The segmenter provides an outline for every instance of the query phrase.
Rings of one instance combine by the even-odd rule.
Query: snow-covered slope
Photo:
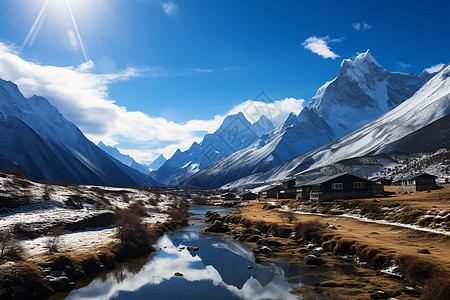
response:
[[[105,145],[101,140],[97,145],[98,147],[114,158],[118,160],[124,164],[139,171],[144,174],[148,175],[150,174],[150,170],[145,166],[136,162],[131,156],[123,154],[116,148],[112,146],[109,146]]]
[[[353,60],[346,59],[342,63],[337,77],[320,88],[310,102],[309,107],[303,109],[297,117],[292,113],[280,127],[265,135],[251,145],[213,164],[184,181],[180,186],[199,188],[215,188],[245,176],[260,172],[264,172],[299,155],[346,135],[390,110],[410,97],[433,76],[425,71],[419,76],[413,74],[393,73],[385,70],[368,51],[359,55]]]
[[[228,188],[235,188],[247,185],[261,185],[265,183],[281,181],[290,176],[329,165],[346,159],[368,155],[375,155],[400,149],[405,147],[405,143],[413,137],[423,137],[423,132],[419,132],[420,129],[450,114],[450,65],[447,65],[409,99],[382,116],[341,139],[308,152],[284,163],[264,173],[256,174],[240,179],[224,186]],[[221,169],[216,169],[216,173],[212,176],[221,177]],[[415,144],[411,143],[410,148]]]
[[[240,112],[234,115],[230,115],[225,118],[221,126],[212,134],[205,135],[201,143],[194,142],[188,150],[184,151],[177,150],[174,155],[161,166],[153,175],[154,179],[170,186],[176,186],[185,179],[191,175],[205,168],[214,162],[248,146],[263,134],[273,129],[273,124],[267,117],[263,116],[256,122],[252,124],[247,120],[242,112]]]
[[[29,176],[35,179],[43,179],[55,181],[66,179],[70,182],[91,184],[121,186],[145,186],[157,184],[153,179],[121,163],[108,155],[88,140],[74,124],[66,120],[61,113],[44,98],[35,96],[27,99],[20,92],[18,88],[14,83],[5,81],[0,79],[0,155],[7,159],[0,160],[0,165],[9,161],[27,168]]]
[[[145,165],[147,169],[149,169],[151,171],[157,171],[167,160],[164,156],[163,154],[160,154],[153,162],[147,165]]]

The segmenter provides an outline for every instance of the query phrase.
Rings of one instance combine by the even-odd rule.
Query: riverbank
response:
[[[186,224],[188,216],[186,202],[179,196],[161,194],[158,190],[146,189],[70,185],[59,183],[38,183],[1,173],[0,181],[0,299],[44,299],[56,293],[69,291],[74,288],[75,283],[106,270],[114,268],[117,263],[128,259],[145,255],[153,250],[152,246],[164,232]]]
[[[310,299],[322,298],[329,299],[380,299],[394,297],[398,299],[448,299],[449,286],[450,246],[449,236],[444,234],[447,224],[438,224],[443,233],[433,233],[389,224],[364,222],[364,218],[360,220],[336,213],[332,214],[314,213],[310,211],[303,215],[299,208],[302,204],[295,201],[270,200],[270,201],[250,201],[247,206],[239,207],[239,213],[221,219],[230,229],[235,238],[246,243],[253,248],[257,256],[256,261],[263,261],[271,256],[284,257],[307,267],[313,274],[328,279],[323,282],[317,282],[312,286],[306,286],[293,291]],[[446,216],[446,211],[440,213],[430,205],[438,217]],[[414,202],[417,208],[420,201],[411,197],[405,201]],[[393,197],[387,201],[396,202]],[[442,199],[442,190],[438,196]],[[444,195],[443,201],[449,201]]]

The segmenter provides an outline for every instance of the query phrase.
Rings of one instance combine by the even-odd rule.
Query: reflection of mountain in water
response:
[[[143,267],[137,274],[129,273],[117,280],[117,274],[111,273],[105,278],[92,282],[89,286],[72,292],[67,299],[77,299],[96,298],[109,299],[113,298],[126,299],[146,298],[157,299],[197,299],[201,298],[208,299],[296,299],[296,297],[288,292],[299,283],[294,286],[285,280],[283,264],[267,263],[263,265],[254,265],[254,258],[250,249],[242,244],[214,236],[196,233],[200,226],[190,226],[189,228],[177,232],[171,236],[165,235],[160,239],[157,246],[159,250]],[[190,252],[184,247],[188,245],[198,246],[200,251]],[[175,277],[174,272],[181,272],[184,277]],[[254,269],[247,269],[247,265],[253,265]]]

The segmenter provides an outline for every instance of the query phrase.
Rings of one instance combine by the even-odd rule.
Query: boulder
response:
[[[211,232],[220,233],[229,232],[230,230],[228,226],[224,224],[223,223],[223,222],[219,220],[215,220],[215,221],[203,230],[206,232]]]
[[[431,254],[429,250],[427,249],[420,249],[419,248],[418,253],[423,254]]]
[[[208,220],[213,220],[221,218],[220,214],[218,212],[214,211],[208,211],[205,215],[206,218],[208,218]]]
[[[264,254],[268,254],[273,253],[272,249],[266,246],[263,246],[259,248],[258,251],[259,253]]]
[[[250,236],[250,237],[246,239],[246,242],[257,242],[263,239],[262,238],[260,235],[254,235]]]
[[[54,277],[49,275],[45,277],[45,280],[49,285],[55,292],[64,292],[69,291],[74,288],[74,284],[70,282],[69,278],[65,276]]]
[[[323,260],[315,255],[309,254],[305,259],[305,263],[308,265],[321,265],[323,264]]]
[[[192,246],[188,246],[187,249],[189,251],[198,251],[199,249],[199,247]]]
[[[377,300],[378,299],[388,299],[390,298],[390,294],[386,292],[380,290],[370,293],[370,298],[373,299]]]
[[[174,275],[175,276],[181,277],[179,276],[185,276],[183,274],[179,272],[175,272]]]

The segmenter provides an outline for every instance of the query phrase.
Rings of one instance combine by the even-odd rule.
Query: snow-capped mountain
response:
[[[163,154],[160,154],[152,163],[145,165],[150,171],[157,171],[167,160],[164,156]]]
[[[136,162],[131,156],[123,154],[116,148],[112,146],[109,146],[105,145],[101,140],[97,145],[97,146],[108,154],[110,155],[124,164],[139,171],[144,174],[149,175],[150,175],[150,170],[145,166]]]
[[[255,173],[264,172],[290,159],[348,134],[367,123],[375,119],[409,98],[431,78],[431,74],[424,72],[419,76],[412,73],[408,74],[386,71],[368,51],[357,56],[354,60],[346,59],[342,62],[337,77],[323,85],[311,100],[309,106],[303,109],[297,117],[292,113],[283,124],[269,133],[263,136],[251,145],[213,164],[184,181],[180,186],[203,188],[215,188],[238,179]]]
[[[0,140],[0,155],[4,157],[0,162],[0,168],[5,168],[14,164],[21,167],[33,179],[43,179],[55,181],[66,179],[70,182],[77,183],[119,186],[148,186],[157,184],[153,179],[125,165],[108,155],[88,140],[74,124],[66,120],[62,114],[44,98],[36,96],[27,99],[20,92],[18,88],[14,83],[6,81],[0,79],[0,130],[2,138]]]
[[[431,139],[427,137],[430,133],[432,126],[425,128],[428,124],[444,124],[450,112],[450,63],[444,67],[418,91],[412,97],[384,115],[346,136],[336,141],[313,150],[290,160],[266,172],[249,176],[227,184],[225,188],[235,188],[245,186],[263,185],[272,182],[279,182],[290,176],[296,175],[327,166],[345,159],[355,158],[370,155],[379,155],[387,152],[398,151],[414,152],[417,147],[416,152],[434,150],[441,145],[448,145],[448,136],[436,139]],[[216,178],[222,176],[222,170],[216,168],[214,173],[210,176]],[[438,144],[425,147],[416,140]]]
[[[176,186],[191,175],[207,167],[212,163],[225,157],[251,144],[263,134],[273,129],[273,124],[267,117],[263,116],[256,122],[252,124],[247,120],[242,112],[240,112],[234,115],[230,115],[226,117],[220,127],[212,134],[206,134],[201,143],[194,142],[188,150],[184,151],[177,150],[172,157],[165,162],[153,175],[154,179],[170,186]]]

